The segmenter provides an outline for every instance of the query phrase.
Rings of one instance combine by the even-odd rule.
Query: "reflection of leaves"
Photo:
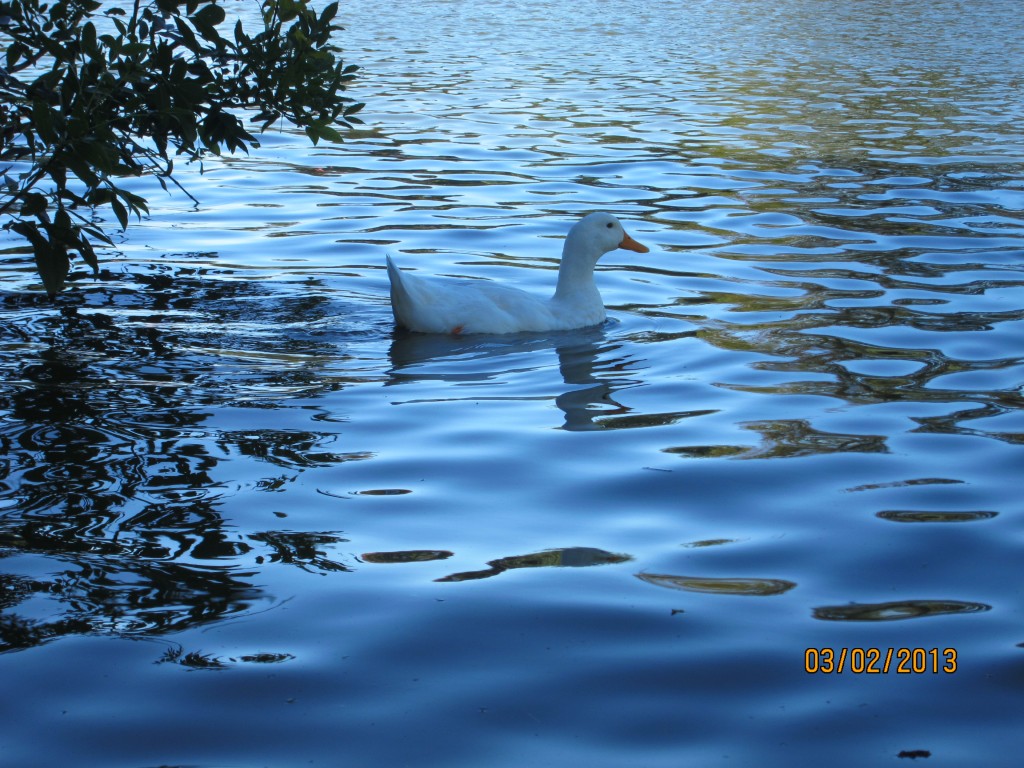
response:
[[[773,421],[747,422],[742,426],[760,433],[762,440],[761,446],[747,454],[744,458],[788,458],[829,453],[861,452],[884,453],[888,452],[884,437],[879,436],[831,433],[823,432],[813,429],[808,421],[800,419],[782,419]]]
[[[1024,398],[1020,394],[1007,392],[997,392],[993,398],[996,402],[980,407],[971,407],[960,409],[944,415],[922,416],[914,419],[920,423],[919,431],[923,432],[977,435],[1002,440],[1014,445],[1024,444],[1024,433],[1016,432],[1000,432],[974,428],[969,425],[970,421],[992,417],[1011,412],[1016,412],[1024,407]],[[941,396],[944,391],[936,389],[937,394]],[[980,395],[977,393],[972,393],[972,398]],[[976,368],[983,368],[979,364]]]
[[[761,446],[749,447],[733,445],[708,445],[674,446],[663,449],[664,452],[690,458],[788,458],[829,453],[852,452],[888,452],[884,437],[822,432],[812,428],[808,421],[799,419],[781,419],[769,421],[747,422],[741,426],[761,434]]]
[[[994,511],[925,511],[903,510],[885,510],[875,514],[879,518],[895,522],[929,522],[933,523],[966,522],[991,519],[999,515]]]
[[[1001,311],[951,311],[956,296],[981,296],[1016,287],[1020,282],[1002,272],[1003,259],[937,259],[916,250],[886,249],[858,252],[856,265],[841,268],[831,254],[818,257],[805,253],[796,257],[784,247],[778,254],[728,255],[784,278],[775,285],[798,293],[776,298],[761,291],[708,291],[701,297],[704,303],[722,303],[739,316],[732,321],[701,318],[698,337],[720,349],[766,356],[750,364],[756,369],[795,374],[790,381],[769,380],[748,384],[721,384],[736,391],[774,395],[793,394],[832,397],[851,404],[895,402],[972,403],[971,408],[917,418],[921,431],[978,435],[1015,444],[1024,442],[1020,431],[975,430],[964,422],[1021,408],[1022,400],[1012,376],[975,379],[981,384],[961,390],[951,374],[1014,369],[1020,362],[1011,355],[998,359],[956,359],[937,334],[956,338],[986,330],[1001,330],[1023,318],[1020,308]],[[843,212],[835,217],[821,211],[803,210],[800,215],[852,233],[858,232],[858,218],[866,239],[914,230],[934,235],[934,222],[911,224],[906,218],[885,216],[885,208],[857,213],[863,202],[850,200],[832,210]],[[892,367],[872,365],[868,374],[846,366],[855,361],[894,362]],[[888,171],[871,164],[863,169],[864,176],[879,179]],[[956,273],[992,272],[991,278],[965,279]],[[773,204],[771,197],[747,203],[760,211]],[[857,282],[865,287],[837,288],[831,282]],[[922,295],[925,288],[930,296],[902,297],[902,290]],[[943,184],[962,185],[964,181],[944,179]],[[754,321],[743,322],[745,313],[754,313]],[[817,269],[805,262],[826,261]],[[772,283],[760,283],[770,294]],[[793,242],[787,238],[774,238],[778,243]],[[855,450],[871,450],[866,444]]]
[[[174,631],[245,611],[263,595],[241,579],[253,573],[236,573],[220,568],[208,568],[180,563],[116,558],[75,555],[77,568],[53,575],[52,580],[32,581],[33,594],[59,601],[64,607],[64,616],[45,622],[27,621],[10,612],[0,615],[0,650],[38,644],[54,637],[75,634],[97,633],[121,635],[147,634]]]
[[[15,576],[8,574],[0,573],[0,609],[8,608],[23,600],[33,592],[33,583],[29,578]],[[0,534],[0,546],[3,546],[3,536]],[[0,549],[0,557],[4,557],[4,551]]]
[[[546,567],[583,567],[630,561],[631,556],[611,553],[600,549],[583,547],[561,549],[554,549],[528,555],[506,557],[487,562],[490,568],[485,570],[457,573],[435,580],[441,582],[453,582],[486,578],[497,575],[507,570],[521,568]]]
[[[174,663],[192,669],[221,670],[226,669],[227,665],[217,657],[195,651],[185,653],[183,647],[170,648],[156,663]]]
[[[292,655],[287,653],[270,653],[264,652],[260,653],[240,656],[238,660],[242,662],[248,663],[271,664],[284,662],[296,658]]]
[[[443,550],[411,550],[405,551],[363,553],[362,558],[365,562],[376,563],[408,563],[441,560],[451,557],[454,553]]]
[[[90,627],[87,621],[76,619],[67,619],[46,623],[24,618],[13,614],[5,613],[0,615],[0,652],[36,646],[53,637],[71,634],[82,634],[88,632]]]
[[[232,446],[242,454],[262,459],[279,466],[291,469],[301,469],[315,467],[329,467],[348,461],[372,458],[373,454],[366,452],[356,452],[336,453],[316,449],[326,442],[331,442],[337,439],[337,434],[320,434],[303,431],[271,430],[253,430],[249,431],[223,434],[220,441],[225,446]]]
[[[718,410],[693,410],[675,412],[619,415],[597,418],[594,423],[606,429],[624,429],[663,426],[671,425],[685,419],[718,413]]]
[[[640,573],[635,575],[641,580],[657,586],[688,591],[717,594],[767,596],[781,594],[795,587],[795,583],[787,580],[763,578],[722,578],[696,577]]]
[[[915,478],[904,480],[867,484],[853,487],[846,489],[847,492],[857,492],[882,489],[908,487],[922,485],[949,484],[960,484],[965,481],[945,478]]]
[[[352,571],[351,567],[341,562],[329,559],[321,547],[349,541],[333,533],[295,532],[270,531],[251,535],[251,540],[266,544],[272,552],[267,558],[270,562],[294,565],[308,572],[343,572]],[[259,562],[263,562],[265,556],[260,556]]]
[[[113,538],[97,538],[105,530],[89,528],[95,516],[26,516],[17,534],[4,536],[4,544],[26,552],[55,555],[73,565],[43,581],[9,576],[0,580],[0,651],[37,645],[57,636],[91,633],[133,635],[171,632],[247,611],[264,595],[248,582],[255,573],[225,566],[217,561],[232,560],[262,543],[271,549],[267,559],[321,573],[351,570],[348,566],[324,555],[325,546],[346,541],[336,534],[273,532],[252,535],[247,542],[227,540],[220,526],[204,531],[209,521],[201,515],[188,516],[186,506],[152,506],[135,517],[121,521],[122,527]],[[62,604],[63,615],[47,621],[28,620],[12,612],[15,605],[37,595]],[[210,566],[194,562],[209,558]]]
[[[185,652],[184,648],[180,646],[172,646],[157,660],[156,664],[170,663],[179,665],[190,669],[213,670],[222,670],[229,669],[232,664],[239,663],[274,664],[291,660],[295,658],[292,654],[284,653],[272,653],[264,652],[225,659],[196,651]]]
[[[208,504],[184,499],[177,503],[149,504],[132,516],[122,516],[119,509],[85,508],[7,511],[0,519],[0,541],[17,551],[51,558],[60,564],[51,575],[33,580],[19,579],[8,583],[2,607],[8,610],[0,619],[0,650],[36,644],[58,636],[88,633],[136,634],[174,631],[244,611],[263,596],[246,581],[254,574],[226,568],[216,561],[235,558],[252,547],[247,543],[227,538],[220,518]],[[12,612],[15,605],[36,596],[61,605],[62,614],[44,621],[27,622]]]
[[[813,617],[822,620],[847,621],[887,621],[917,618],[940,615],[981,612],[989,610],[991,606],[980,603],[951,600],[947,601],[933,600],[908,600],[880,603],[853,604],[840,606],[822,606],[813,610]]]
[[[684,544],[683,546],[689,548],[700,548],[730,544],[738,541],[735,539],[708,539],[706,540],[700,540]]]
[[[342,538],[328,534],[263,534],[253,538],[227,527],[220,500],[236,486],[239,463],[265,461],[283,468],[264,478],[252,473],[254,493],[281,487],[306,469],[369,456],[357,451],[334,451],[339,430],[325,417],[323,431],[290,430],[258,408],[276,407],[274,398],[317,397],[348,385],[349,381],[321,374],[337,343],[317,335],[315,321],[338,312],[333,301],[308,293],[270,296],[259,281],[211,279],[217,270],[153,267],[155,275],[104,275],[103,281],[63,296],[59,312],[29,296],[0,292],[0,307],[6,311],[0,335],[0,393],[0,548],[42,560],[38,578],[0,577],[0,650],[28,647],[71,634],[150,635],[177,631],[248,611],[266,595],[252,585],[253,570],[238,566],[241,556],[291,564],[320,573],[349,569],[322,551]],[[218,430],[210,418],[231,408],[247,430]],[[19,616],[16,606],[31,600],[32,611]],[[231,462],[232,474],[225,480],[225,461]]]
[[[676,446],[665,448],[662,452],[691,458],[723,458],[742,455],[755,450],[747,447],[730,445],[693,445],[689,446]]]
[[[140,562],[175,559],[186,555],[195,560],[215,560],[234,557],[251,549],[248,544],[230,538],[222,528],[221,518],[211,505],[184,497],[171,503],[149,504],[132,516],[119,516],[115,510],[101,512],[87,508],[76,512],[58,509],[38,511],[27,510],[21,515],[10,514],[0,521],[0,538],[15,539],[20,550],[50,553],[83,553],[92,556],[100,555],[111,558],[111,568],[118,570],[117,559],[131,557]],[[96,567],[94,558],[88,567]]]

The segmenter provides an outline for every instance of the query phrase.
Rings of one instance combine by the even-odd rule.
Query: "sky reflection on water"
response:
[[[0,762],[21,765],[407,764],[782,765],[825,759],[839,767],[883,763],[925,749],[934,765],[1015,765],[1024,638],[1015,579],[1024,535],[1018,495],[1024,433],[1023,19],[1011,2],[827,3],[640,4],[466,3],[437,4],[347,3],[347,56],[366,68],[358,85],[369,125],[343,146],[311,148],[293,134],[267,134],[263,151],[182,175],[201,206],[150,189],[153,217],[131,228],[98,281],[82,273],[55,308],[39,297],[28,256],[3,240],[0,387],[0,673],[19,704],[0,705]],[[607,255],[597,274],[612,320],[600,328],[541,337],[435,338],[392,331],[383,256],[401,253],[403,267],[551,288],[563,233],[582,212],[612,210],[652,253]],[[956,648],[956,674],[807,675],[805,648]],[[45,745],[30,737],[45,720],[55,737]]]

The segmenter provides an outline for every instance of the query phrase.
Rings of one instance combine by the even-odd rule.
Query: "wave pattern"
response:
[[[493,765],[497,753],[540,764],[558,753],[597,765],[701,763],[725,751],[740,764],[771,764],[755,745],[795,744],[792,763],[826,751],[842,766],[909,749],[954,750],[960,723],[1009,756],[1017,733],[1003,729],[1010,695],[991,681],[1013,678],[1021,641],[1014,579],[1023,531],[1018,500],[1024,425],[1024,19],[1011,1],[902,3],[600,2],[377,3],[347,2],[346,58],[365,67],[355,95],[367,102],[367,126],[338,147],[311,147],[291,132],[266,134],[261,152],[181,172],[200,205],[154,195],[153,216],[129,229],[97,280],[81,271],[55,305],[40,297],[30,257],[16,241],[0,240],[0,647],[5,680],[38,681],[5,660],[42,658],[62,691],[95,701],[75,648],[90,638],[151,640],[161,647],[130,646],[137,701],[211,702],[210,722],[247,707],[207,689],[165,687],[174,668],[244,676],[254,663],[275,664],[259,691],[306,707],[277,763],[337,760],[326,733],[337,733],[357,763]],[[612,319],[603,327],[547,336],[444,338],[401,334],[392,329],[383,257],[396,253],[411,270],[508,281],[541,292],[553,285],[561,238],[578,215],[598,208],[618,214],[650,254],[609,253],[597,276]],[[797,673],[803,647],[848,644],[956,646],[967,670],[951,681],[872,680],[869,687]],[[51,764],[220,764],[216,752],[136,752],[115,737],[117,757],[47,753]],[[413,710],[423,717],[417,739],[370,744],[378,724]],[[934,730],[952,698],[980,707]],[[13,763],[45,759],[18,741],[7,752]],[[99,715],[77,715],[92,735],[108,727]],[[183,734],[193,726],[164,712],[156,720]],[[925,745],[901,740],[903,733],[933,735]],[[162,742],[138,722],[137,739]]]

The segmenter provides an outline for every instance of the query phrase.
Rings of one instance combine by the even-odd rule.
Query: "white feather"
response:
[[[585,217],[572,227],[564,244],[556,291],[550,298],[543,298],[516,288],[488,281],[418,276],[399,270],[391,258],[387,256],[387,266],[391,287],[392,307],[397,324],[413,331],[449,334],[539,332],[587,327],[604,322],[606,311],[594,280],[594,268],[600,256],[619,247],[641,252],[649,250],[628,236],[617,219],[609,214],[595,213]]]

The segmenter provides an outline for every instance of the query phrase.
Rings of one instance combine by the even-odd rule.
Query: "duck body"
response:
[[[609,214],[595,213],[583,218],[572,227],[564,244],[556,291],[549,299],[513,287],[484,280],[427,277],[401,272],[389,256],[387,262],[393,312],[397,324],[415,332],[450,334],[498,334],[566,330],[598,325],[606,319],[606,311],[594,279],[594,266],[603,254],[621,247],[642,253],[649,250],[627,235],[618,220]]]

